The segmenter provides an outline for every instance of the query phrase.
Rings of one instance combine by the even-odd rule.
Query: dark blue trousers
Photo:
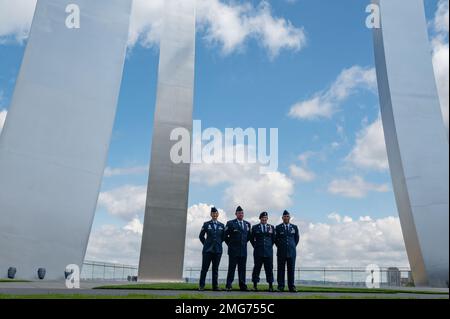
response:
[[[239,285],[240,289],[244,289],[247,288],[246,283],[246,265],[247,257],[241,257],[229,256],[229,265],[227,279],[226,287],[231,288],[234,280],[236,267],[237,265],[238,269],[238,273]]]
[[[218,278],[219,266],[222,254],[214,253],[203,253],[202,264],[202,270],[201,270],[199,286],[203,288],[205,287],[205,282],[207,273],[209,269],[211,262],[212,264],[212,284],[213,288],[217,288],[218,286]]]
[[[288,288],[290,289],[295,288],[295,258],[279,257],[277,259],[277,276],[278,288],[280,289],[284,289],[285,285],[285,280],[286,264],[287,266]]]
[[[273,257],[265,257],[255,256],[254,258],[254,262],[255,264],[253,269],[252,280],[253,283],[259,283],[260,281],[260,274],[263,264],[264,266],[265,273],[266,275],[266,279],[269,284],[272,284],[274,280],[273,275]]]

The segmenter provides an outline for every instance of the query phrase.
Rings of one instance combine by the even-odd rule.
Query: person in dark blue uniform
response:
[[[220,290],[218,284],[218,278],[219,266],[223,250],[222,245],[225,235],[225,226],[218,221],[219,213],[215,207],[211,207],[211,220],[204,223],[200,233],[199,238],[203,245],[202,258],[202,267],[199,285],[199,290],[204,290],[206,277],[208,271],[211,263],[212,263],[212,282],[213,290],[216,291]]]
[[[282,217],[283,223],[276,227],[276,236],[275,243],[277,247],[277,263],[278,272],[277,276],[278,288],[279,291],[284,291],[285,285],[285,269],[287,264],[288,278],[288,287],[290,292],[296,292],[294,273],[295,275],[296,248],[299,242],[299,231],[297,226],[290,223],[290,216],[289,212],[285,210]]]
[[[273,225],[268,224],[268,212],[262,212],[259,217],[261,223],[253,226],[251,231],[250,242],[254,249],[254,266],[252,276],[252,281],[254,286],[254,290],[258,291],[258,284],[260,280],[260,274],[263,264],[266,275],[266,279],[269,285],[269,291],[273,292],[273,247],[275,240],[275,229]]]
[[[227,222],[225,230],[225,241],[228,246],[229,264],[226,286],[226,291],[231,291],[235,275],[236,265],[238,268],[238,272],[239,286],[241,291],[248,291],[248,288],[246,284],[246,272],[247,250],[247,244],[250,239],[251,229],[250,223],[244,220],[244,211],[239,205],[236,210],[236,219]]]

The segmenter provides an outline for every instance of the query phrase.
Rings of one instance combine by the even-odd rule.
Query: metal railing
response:
[[[366,287],[366,278],[373,276],[363,268],[354,267],[352,268],[346,267],[301,267],[295,269],[295,278],[297,284],[321,286],[355,286]],[[380,286],[390,287],[413,286],[413,282],[410,269],[408,268],[399,268],[380,268]],[[198,282],[200,275],[201,268],[187,268],[184,272],[185,282]],[[219,269],[219,281],[224,284],[227,274],[227,269]],[[247,269],[246,274],[247,281],[251,283],[252,275],[252,269]],[[265,283],[265,273],[263,268],[260,275],[261,279],[261,283]],[[211,272],[208,272],[207,281],[211,282]],[[277,270],[275,267],[274,276],[276,282]],[[235,277],[237,278],[237,273]]]
[[[90,261],[84,261],[81,271],[81,276],[80,276],[82,280],[91,280],[114,281],[121,281],[128,280],[129,276],[137,276],[138,268],[137,266],[128,265],[111,263]]]
[[[366,284],[366,280],[369,275],[365,268],[355,267],[301,267],[295,269],[296,283],[306,285],[345,286],[364,287]],[[82,268],[81,277],[82,280],[115,281],[124,281],[131,280],[131,278],[137,276],[138,270],[138,266],[101,262],[85,261]],[[380,269],[380,286],[387,287],[413,286],[413,282],[410,269],[402,267],[392,268],[384,267]],[[198,283],[201,268],[190,267],[184,269],[184,280],[188,283]],[[227,269],[221,268],[219,271],[219,281],[224,284],[227,274]],[[247,268],[247,281],[251,283],[252,268]],[[261,283],[265,282],[264,268],[261,272]],[[207,282],[211,282],[211,271],[208,271]],[[274,275],[276,281],[276,269],[274,269]]]

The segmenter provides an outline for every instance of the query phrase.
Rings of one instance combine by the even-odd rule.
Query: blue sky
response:
[[[256,201],[261,200],[268,205],[267,210],[273,215],[272,222],[276,224],[283,209],[291,211],[306,234],[315,226],[337,227],[350,217],[356,230],[367,215],[385,233],[395,239],[395,243],[379,249],[391,249],[393,254],[387,262],[407,265],[399,227],[394,197],[382,147],[383,141],[377,123],[379,113],[378,100],[372,77],[374,64],[372,34],[365,26],[367,0],[313,0],[283,1],[270,1],[270,16],[284,23],[283,28],[298,31],[289,34],[277,44],[264,45],[264,36],[259,33],[250,34],[228,51],[224,49],[227,42],[219,36],[211,40],[212,22],[198,22],[194,118],[202,121],[203,127],[216,127],[222,130],[229,127],[279,128],[279,174],[272,181],[261,187],[261,193],[247,192]],[[158,58],[158,44],[149,35],[145,41],[142,35],[129,46],[108,163],[108,173],[104,178],[88,254],[91,259],[136,263],[139,221],[142,221],[145,186],[148,178],[146,168],[149,162],[156,89]],[[189,204],[196,221],[189,226],[188,235],[195,239],[197,220],[207,219],[207,205],[216,205],[230,218],[236,205],[243,205],[250,218],[260,213],[256,208],[230,200],[237,197],[239,177],[211,184],[207,181],[214,175],[214,171],[199,168],[191,182]],[[0,21],[0,77],[0,109],[7,112],[27,39],[18,41],[18,31],[2,32]],[[291,108],[319,96],[323,102],[330,102],[334,111],[319,115],[289,116]],[[125,238],[136,235],[121,255],[98,238],[123,231],[130,231],[129,235],[120,233]],[[436,38],[440,34],[433,23],[440,0],[425,0],[427,17],[430,22],[430,39]],[[320,255],[309,256],[309,264],[355,264],[350,251],[345,258],[336,257],[336,262],[320,259]],[[249,1],[248,16],[262,16],[261,1]],[[249,189],[265,181],[259,176],[242,176],[244,185]],[[341,99],[331,97],[333,89],[346,87],[345,97]],[[26,17],[18,17],[16,30],[26,29],[28,21]],[[306,37],[306,44],[289,43],[301,33]],[[222,5],[236,8],[242,1],[221,1]],[[367,143],[377,138],[374,148],[367,151]],[[448,52],[448,21],[447,32],[442,41]],[[280,195],[281,203],[270,198]],[[276,55],[270,50],[275,47],[280,50]],[[372,255],[365,259],[372,261],[377,258]],[[151,34],[152,30],[146,29],[142,33]],[[337,233],[346,228],[336,228]]]

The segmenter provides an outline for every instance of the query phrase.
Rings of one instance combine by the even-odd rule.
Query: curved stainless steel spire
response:
[[[423,0],[375,0],[380,8],[382,29],[375,29],[374,35],[376,64],[382,117],[393,184],[406,248],[416,286],[448,287],[449,261],[449,144],[440,106],[432,65]]]
[[[37,268],[46,268],[46,279],[63,279],[65,268],[68,264],[82,265],[87,245],[107,156],[121,82],[128,35],[131,0],[38,0],[30,35],[4,129],[0,137],[0,277],[7,273],[9,267],[17,268],[16,278],[37,279]],[[66,24],[68,5],[77,5],[80,9],[80,28],[69,29]]]
[[[173,143],[170,139],[170,134],[173,129],[183,127],[192,133],[193,96],[194,90],[196,0],[166,0],[164,11],[164,25],[160,48],[160,57],[156,107],[154,121],[150,171],[139,267],[139,280],[154,281],[180,281],[183,277],[183,269],[188,202],[190,166],[188,163],[174,164],[170,158],[170,149]]]

